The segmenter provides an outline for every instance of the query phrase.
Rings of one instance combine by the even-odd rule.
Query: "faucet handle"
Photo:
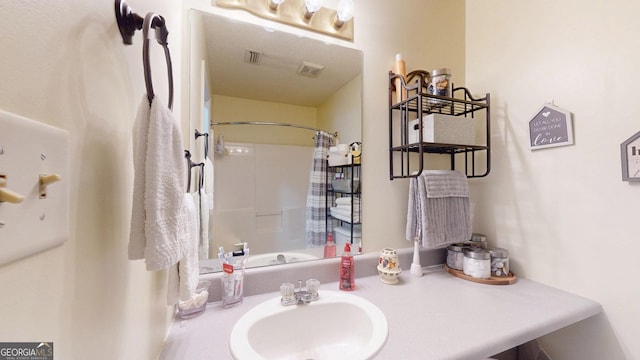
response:
[[[306,288],[307,292],[311,295],[313,299],[317,299],[319,297],[318,293],[318,289],[320,284],[319,280],[315,279],[311,278],[313,279],[308,279],[306,282]]]
[[[295,296],[295,289],[294,284],[286,282],[280,286],[281,298],[281,303],[286,305],[290,304],[298,302]]]

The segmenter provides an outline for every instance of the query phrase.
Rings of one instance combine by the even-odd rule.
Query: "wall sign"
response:
[[[640,132],[638,132],[621,144],[620,146],[622,165],[622,177],[623,181],[640,181]]]
[[[573,144],[573,133],[572,128],[571,113],[565,110],[550,104],[544,104],[529,122],[530,144],[530,149],[533,150],[544,148],[571,145]]]

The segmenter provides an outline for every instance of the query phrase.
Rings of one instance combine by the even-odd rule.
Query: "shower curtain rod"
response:
[[[296,124],[284,123],[273,122],[251,121],[244,122],[211,122],[211,126],[218,125],[266,125],[277,126],[290,127],[308,130],[315,131],[323,131],[328,133],[334,137],[338,137],[338,132],[331,133],[321,129]]]

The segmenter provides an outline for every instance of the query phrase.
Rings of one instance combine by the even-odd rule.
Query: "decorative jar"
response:
[[[391,248],[386,248],[381,251],[378,264],[377,269],[379,273],[381,281],[387,284],[395,284],[398,282],[398,278],[401,271],[399,260],[396,250]]]
[[[478,234],[474,233],[468,243],[469,243],[472,248],[476,248],[487,249],[488,247],[487,236],[482,234]]]
[[[463,250],[468,247],[464,244],[459,243],[457,244],[452,244],[447,247],[447,266],[452,269],[459,270],[463,270],[463,266],[464,258]]]
[[[463,270],[464,274],[475,278],[486,279],[491,278],[491,256],[489,251],[485,249],[474,248],[464,249],[464,255]]]
[[[442,68],[433,70],[431,75],[431,80],[428,86],[428,90],[431,95],[446,97],[451,97],[452,93],[451,70],[447,68]],[[437,99],[430,99],[432,103],[441,104],[446,104],[450,103],[445,100]]]
[[[501,248],[498,248],[490,250],[491,260],[491,272],[492,276],[496,276],[501,277],[509,276],[510,271],[509,266],[509,254],[508,250]]]

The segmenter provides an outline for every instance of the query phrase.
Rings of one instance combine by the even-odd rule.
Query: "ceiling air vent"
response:
[[[259,65],[263,54],[257,51],[246,49],[244,55],[244,62],[250,64]]]
[[[297,73],[300,75],[311,77],[315,78],[319,76],[322,71],[324,70],[325,66],[305,61],[303,61],[303,62],[298,68]]]

